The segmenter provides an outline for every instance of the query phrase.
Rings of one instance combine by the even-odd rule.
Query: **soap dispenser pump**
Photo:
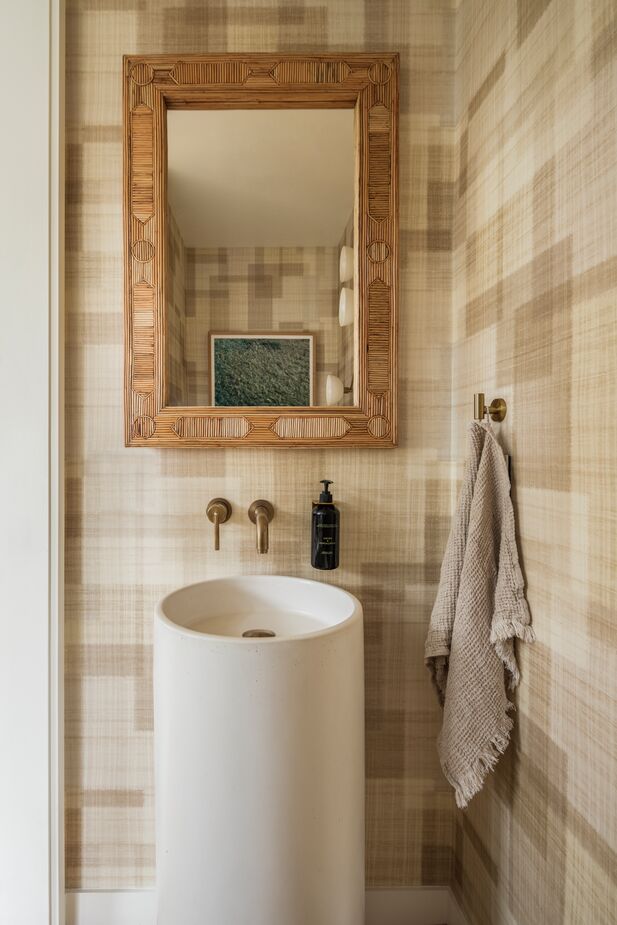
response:
[[[333,483],[329,480],[320,480],[323,487],[317,502],[313,502],[312,519],[311,563],[314,568],[322,570],[336,569],[339,564],[339,534],[340,512],[334,504],[329,486]]]

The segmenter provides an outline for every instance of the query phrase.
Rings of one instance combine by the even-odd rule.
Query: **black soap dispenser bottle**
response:
[[[328,480],[321,480],[323,487],[318,502],[313,502],[312,519],[311,552],[311,563],[314,568],[322,570],[336,569],[339,564],[339,534],[340,512],[334,504],[329,487],[332,483]]]

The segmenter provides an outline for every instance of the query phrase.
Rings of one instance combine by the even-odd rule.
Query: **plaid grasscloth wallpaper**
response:
[[[329,373],[340,377],[346,387],[353,387],[353,326],[341,327],[338,320],[339,304],[339,247],[235,247],[205,248],[185,247],[178,224],[168,208],[167,335],[168,339],[167,358],[169,401],[171,405],[211,405],[209,332],[272,332],[283,333],[308,332],[314,335],[315,364],[314,405],[326,405],[326,381]],[[347,243],[348,228],[353,233],[353,215],[341,235],[341,243]],[[339,404],[352,403],[352,394],[347,394]]]
[[[341,568],[329,578],[359,595],[365,606],[366,634],[368,882],[374,886],[446,883],[452,868],[454,824],[451,797],[439,769],[434,745],[441,717],[422,660],[424,636],[448,528],[452,485],[450,451],[451,228],[454,156],[453,115],[454,21],[449,1],[417,0],[310,2],[259,0],[67,0],[67,411],[66,658],[67,886],[88,889],[150,886],[154,879],[151,667],[153,606],[159,597],[174,586],[211,576],[244,572],[279,572],[315,578],[309,559],[310,510],[320,478],[331,477],[343,517]],[[245,51],[401,51],[401,76],[401,447],[392,451],[144,450],[123,448],[122,397],[122,53]],[[276,507],[269,555],[258,558],[246,509],[256,497],[268,497]],[[215,555],[205,504],[214,496],[228,497],[235,509]]]
[[[190,248],[186,249],[187,271],[185,338],[184,354],[187,383],[187,405],[211,405],[210,360],[208,354],[208,331],[228,331],[292,333],[302,331],[313,333],[315,356],[315,404],[325,405],[325,388],[327,373],[343,376],[339,356],[342,330],[338,322],[338,302],[339,292],[338,271],[339,249],[335,247],[246,247],[242,248]]]
[[[512,744],[483,792],[457,817],[454,887],[473,925],[610,925],[617,922],[617,439],[614,406],[617,383],[617,7],[613,0],[463,0],[457,11],[456,72],[458,171],[454,224],[454,457],[462,458],[469,395],[481,389],[507,399],[509,411],[501,433],[512,454],[514,497],[524,569],[537,642],[520,648],[522,676]]]
[[[173,586],[213,575],[268,571],[309,576],[309,505],[319,478],[332,478],[343,515],[341,568],[331,579],[357,593],[365,605],[366,629],[368,883],[372,886],[443,884],[450,880],[473,925],[609,925],[617,920],[616,709],[617,451],[613,406],[617,383],[617,14],[610,0],[339,0],[334,2],[68,0],[67,72],[67,608],[66,615],[67,879],[72,888],[148,887],[154,881],[151,670],[151,616],[156,599]],[[363,50],[401,51],[401,446],[390,452],[123,449],[122,413],[121,54],[131,52]],[[514,494],[523,563],[538,642],[522,651],[522,677],[513,743],[490,783],[465,814],[457,814],[438,766],[434,744],[441,718],[422,662],[423,644],[449,524],[473,391],[506,397],[510,408],[501,435],[513,454]],[[258,560],[246,508],[259,495],[276,505],[270,554]],[[217,494],[229,498],[235,509],[215,556],[204,506]]]

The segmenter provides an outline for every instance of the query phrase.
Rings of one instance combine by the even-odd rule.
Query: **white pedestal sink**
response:
[[[341,589],[323,583],[287,577],[263,576],[211,580],[183,588],[167,596],[157,607],[155,623],[155,681],[156,818],[158,925],[362,925],[364,918],[364,697],[362,608],[358,600]],[[276,636],[247,638],[241,634],[253,630],[270,631]]]

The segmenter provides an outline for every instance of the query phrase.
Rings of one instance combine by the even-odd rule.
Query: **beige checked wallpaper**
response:
[[[314,404],[326,405],[326,379],[328,374],[339,376],[347,387],[353,386],[353,356],[350,370],[346,368],[346,347],[353,339],[352,327],[341,328],[338,321],[339,299],[339,247],[186,247],[172,211],[168,208],[168,251],[167,298],[169,347],[167,358],[171,405],[211,405],[209,332],[310,333],[314,336],[315,364]]]
[[[612,0],[293,0],[278,4],[268,0],[67,0],[67,429],[66,644],[67,880],[70,887],[89,889],[151,886],[154,879],[151,668],[152,614],[156,598],[181,583],[237,572],[281,572],[313,577],[309,562],[310,505],[320,478],[332,477],[343,520],[340,570],[326,577],[357,593],[365,605],[367,726],[367,875],[373,888],[452,883],[472,925],[609,925],[617,919],[616,706],[617,449],[612,410],[617,374],[617,14]],[[122,53],[323,50],[399,51],[401,55],[400,447],[391,451],[193,450],[124,449],[122,406]],[[434,749],[441,717],[423,662],[423,645],[462,464],[474,390],[509,401],[501,438],[512,454],[521,555],[538,642],[524,650],[514,741],[488,786],[465,813],[457,813]],[[268,497],[276,506],[269,556],[258,558],[246,510],[256,497]],[[215,555],[204,507],[217,495],[229,498],[235,511]]]
[[[187,265],[185,361],[188,399],[185,404],[212,405],[207,333],[232,331],[289,333],[306,332],[313,334],[316,361],[315,404],[325,404],[326,374],[342,375],[340,358],[341,328],[338,322],[338,301],[339,293],[338,270],[339,250],[335,247],[256,247],[252,248],[190,248],[186,249]]]
[[[67,885],[90,889],[152,886],[154,877],[151,668],[153,607],[158,597],[181,583],[237,572],[277,572],[316,577],[310,565],[310,513],[320,478],[332,478],[343,518],[341,566],[331,579],[359,595],[365,605],[366,633],[368,881],[375,887],[448,882],[452,863],[455,826],[451,798],[440,772],[434,745],[441,718],[422,661],[423,642],[448,525],[451,497],[450,422],[450,338],[454,24],[449,3],[422,0],[317,2],[133,0],[68,0],[67,68],[68,193],[67,210],[67,578],[66,639]],[[122,401],[122,53],[306,50],[400,50],[402,58],[401,93],[401,447],[390,451],[157,450],[124,448]],[[258,496],[276,505],[269,555],[258,558],[247,508]],[[230,499],[234,515],[222,532],[220,553],[213,553],[212,527],[205,517],[206,502],[217,495]]]
[[[617,921],[617,445],[613,406],[617,378],[617,9],[613,0],[462,0],[456,18],[456,105],[458,156],[454,233],[454,456],[458,462],[464,451],[465,410],[470,394],[483,386],[491,396],[502,395],[510,407],[501,435],[512,454],[514,492],[523,564],[537,643],[519,648],[522,674],[513,742],[487,787],[456,820],[454,886],[473,925],[608,925]]]

